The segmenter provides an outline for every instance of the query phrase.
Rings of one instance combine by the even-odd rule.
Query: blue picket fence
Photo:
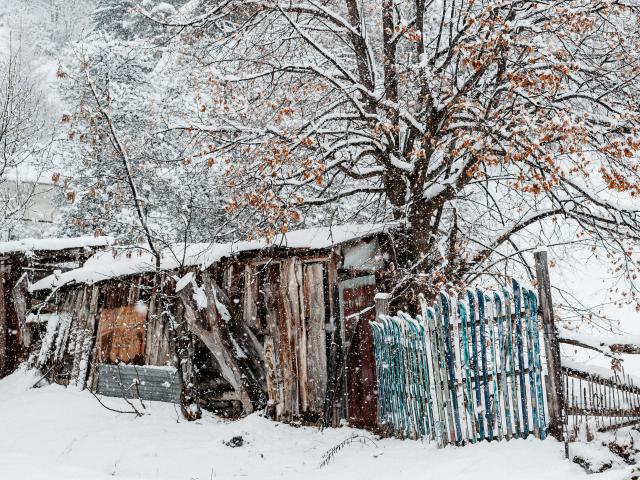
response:
[[[538,319],[536,293],[513,280],[510,290],[504,288],[500,291],[468,290],[453,296],[441,292],[433,307],[422,301],[422,315],[415,319],[403,313],[380,318],[370,323],[373,335],[378,384],[378,422],[394,436],[430,439],[440,445],[469,443],[535,436],[541,438],[546,436],[546,399],[543,364],[543,342]]]

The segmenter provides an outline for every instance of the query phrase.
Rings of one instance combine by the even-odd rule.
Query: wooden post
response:
[[[537,282],[540,310],[542,314],[542,319],[548,370],[548,386],[547,393],[549,416],[549,433],[560,441],[564,440],[564,429],[565,409],[563,385],[561,374],[560,354],[557,328],[555,324],[551,292],[551,287],[548,266],[547,252],[542,250],[534,253],[536,268]]]
[[[6,287],[6,281],[9,275],[1,266],[0,269],[0,378],[4,376],[7,362],[7,356],[8,350],[7,345],[8,335],[7,320],[8,322],[7,307],[9,300],[9,296]]]
[[[379,320],[380,316],[384,316],[389,315],[389,306],[391,295],[387,293],[377,293],[375,296],[375,321]]]

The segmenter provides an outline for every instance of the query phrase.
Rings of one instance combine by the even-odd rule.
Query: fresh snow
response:
[[[320,430],[309,427],[296,428],[268,420],[255,414],[238,421],[224,421],[206,413],[200,421],[191,423],[183,421],[175,405],[146,401],[143,417],[105,410],[88,392],[46,384],[36,389],[30,388],[41,377],[35,372],[21,370],[0,381],[0,477],[4,480],[100,480],[105,479],[201,480],[254,479],[259,480],[374,479],[521,480],[573,480],[590,478],[581,467],[563,459],[563,446],[552,439],[541,441],[533,439],[478,444],[460,448],[450,447],[440,450],[430,444],[412,440],[378,439],[368,432],[346,428]],[[337,451],[326,467],[320,467],[325,452],[354,434],[367,436],[375,442],[355,442]],[[614,470],[595,476],[595,480],[621,480],[630,478],[631,467],[620,466]],[[110,407],[123,410],[131,409],[122,399],[101,397],[102,401]],[[233,448],[224,444],[236,436],[242,436],[244,443],[242,447]]]
[[[50,238],[36,239],[30,238],[14,241],[0,242],[0,254],[17,253],[36,251],[58,251],[66,249],[89,247],[105,247],[113,244],[114,240],[112,237],[104,236],[82,236],[84,237],[62,238]]]
[[[202,311],[207,309],[208,303],[207,299],[206,294],[203,288],[198,286],[194,280],[193,285],[193,299],[196,303],[198,310]]]

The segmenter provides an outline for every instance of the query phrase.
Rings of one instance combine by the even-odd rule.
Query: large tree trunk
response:
[[[238,330],[248,330],[241,319],[235,321],[229,313],[229,309],[224,303],[225,295],[206,271],[201,275],[202,287],[198,286],[194,278],[176,292],[184,305],[184,314],[190,330],[199,337],[212,353],[220,366],[222,375],[233,387],[243,405],[244,413],[248,414],[265,404],[265,384],[263,368],[259,363],[260,356],[251,351],[247,332],[238,335]]]

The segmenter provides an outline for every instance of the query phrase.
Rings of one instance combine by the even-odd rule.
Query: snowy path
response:
[[[20,372],[0,381],[0,480],[99,480],[108,478],[173,480],[242,478],[267,480],[274,479],[308,480],[319,479],[448,479],[499,480],[503,479],[534,480],[558,479],[563,480],[586,479],[586,475],[580,467],[563,460],[561,446],[553,441],[522,440],[499,444],[482,444],[461,449],[449,448],[442,450],[418,442],[391,440],[376,441],[377,446],[353,444],[339,451],[328,466],[319,468],[323,453],[349,436],[355,430],[333,429],[322,432],[309,428],[295,428],[271,422],[255,415],[238,422],[225,422],[209,416],[196,423],[176,422],[176,413],[172,405],[155,403],[147,408],[148,414],[140,418],[106,411],[88,394],[54,385],[38,389],[29,389],[36,379],[31,373]],[[236,435],[243,435],[246,444],[238,449],[222,444]],[[597,475],[598,479],[627,479],[624,470]],[[104,399],[111,405],[126,406],[122,400]]]

